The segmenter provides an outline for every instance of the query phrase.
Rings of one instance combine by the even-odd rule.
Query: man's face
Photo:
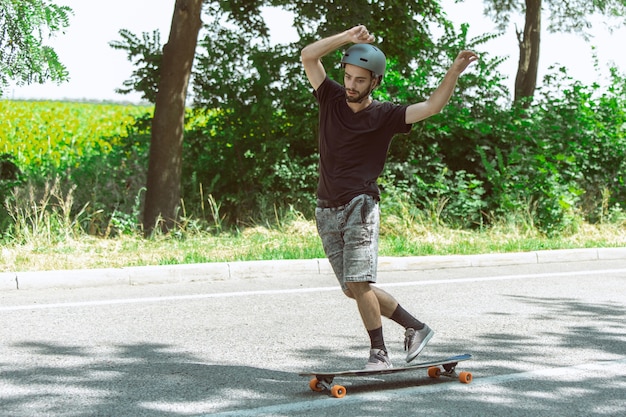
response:
[[[360,67],[349,64],[346,63],[344,77],[344,84],[346,92],[346,98],[348,102],[355,103],[359,103],[369,96],[377,81],[372,77],[372,73],[368,70]]]

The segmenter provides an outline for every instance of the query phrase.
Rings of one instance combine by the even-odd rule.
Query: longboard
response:
[[[335,377],[354,377],[389,374],[420,369],[427,369],[428,376],[432,378],[437,378],[441,376],[456,378],[462,383],[470,383],[473,375],[469,372],[456,373],[456,367],[459,362],[465,361],[471,359],[471,354],[463,354],[449,357],[445,359],[418,363],[402,367],[392,368],[380,370],[368,370],[364,369],[354,370],[324,371],[312,371],[299,373],[300,376],[313,376],[309,383],[310,389],[317,392],[328,391],[333,397],[340,398],[345,396],[347,392],[345,387],[337,384],[333,385],[333,381]]]

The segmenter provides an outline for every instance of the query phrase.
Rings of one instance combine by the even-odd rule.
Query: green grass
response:
[[[90,235],[84,225],[88,219],[84,210],[76,210],[71,195],[62,193],[57,181],[47,187],[43,197],[36,197],[27,191],[5,206],[11,223],[2,237],[0,268],[1,272],[100,268],[256,260],[310,259],[325,258],[314,222],[294,210],[283,212],[272,219],[234,231],[192,219],[184,219],[179,228],[166,235],[158,235],[150,239],[143,239],[136,219],[130,219],[129,228],[103,238]],[[408,203],[400,205],[381,207],[382,212],[380,256],[462,255],[598,247],[615,247],[626,246],[626,213],[616,210],[605,222],[593,225],[573,219],[569,227],[558,234],[547,236],[532,227],[532,219],[512,216],[507,222],[496,222],[479,230],[456,229],[444,226],[440,220],[418,211]]]
[[[224,232],[216,235],[204,232],[186,233],[183,237],[159,236],[146,240],[137,235],[127,235],[105,239],[86,235],[51,243],[38,244],[36,240],[20,244],[7,244],[3,246],[0,261],[0,270],[4,272],[10,271],[80,269],[215,262],[227,262],[253,260],[272,260],[324,258],[324,254],[313,222],[301,218],[276,227],[251,227],[236,233]],[[624,224],[580,225],[575,232],[553,237],[546,237],[534,232],[493,228],[482,231],[455,230],[439,226],[428,228],[418,225],[399,234],[386,231],[384,222],[380,245],[380,256],[468,255],[473,254],[534,251],[543,250],[626,246],[626,228]]]

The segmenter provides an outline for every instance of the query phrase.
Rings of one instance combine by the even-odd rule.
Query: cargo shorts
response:
[[[347,291],[347,282],[376,282],[378,257],[378,243],[380,223],[380,213],[378,200],[371,196],[363,194],[356,197],[346,204],[328,208],[328,203],[318,199],[318,206],[315,212],[317,229],[326,255],[343,291]]]

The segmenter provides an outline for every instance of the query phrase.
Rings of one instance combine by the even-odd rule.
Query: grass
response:
[[[89,219],[85,211],[73,208],[72,192],[62,193],[58,181],[48,185],[40,196],[32,192],[15,193],[12,204],[6,203],[7,219],[13,224],[2,238],[0,261],[0,272],[106,268],[254,260],[311,259],[325,257],[314,222],[294,210],[283,212],[265,226],[255,225],[235,231],[224,231],[221,224],[209,225],[186,219],[178,229],[167,235],[158,235],[149,239],[142,238],[134,221],[129,220],[130,227],[100,238],[86,233],[82,224]],[[532,226],[532,219],[521,216],[505,222],[501,221],[479,230],[456,229],[444,226],[433,216],[414,210],[409,203],[395,207],[382,206],[380,256],[461,255],[601,247],[626,247],[626,214],[621,210],[615,210],[599,224],[591,224],[573,220],[567,229],[556,235],[546,236]],[[213,232],[205,231],[212,227]]]
[[[114,238],[99,238],[86,235],[55,242],[46,242],[39,244],[34,240],[27,243],[3,245],[0,260],[0,271],[4,272],[100,268],[232,261],[324,258],[324,254],[313,222],[301,218],[274,228],[257,226],[248,228],[236,233],[223,232],[217,235],[204,232],[189,233],[183,237],[159,236],[146,240],[137,235],[124,235]],[[626,227],[620,224],[580,225],[575,233],[554,237],[545,237],[536,232],[494,227],[483,231],[456,230],[440,226],[428,227],[417,224],[401,233],[391,233],[384,222],[380,244],[380,256],[409,256],[494,253],[581,248],[626,246]]]

